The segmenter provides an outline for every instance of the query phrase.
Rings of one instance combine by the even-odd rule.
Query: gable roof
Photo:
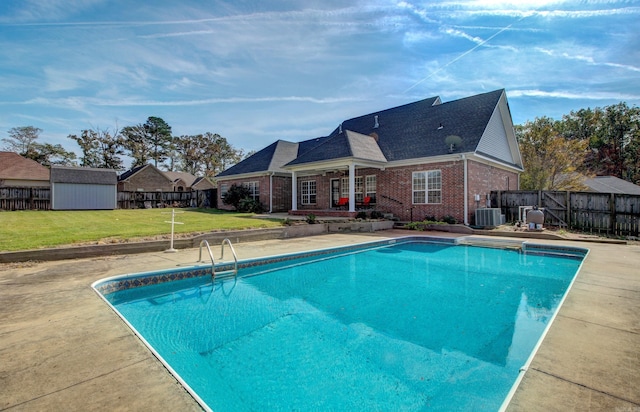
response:
[[[180,179],[184,182],[187,187],[191,187],[194,183],[196,181],[196,177],[189,173],[185,172],[171,171],[166,171],[168,172],[163,172],[167,177],[175,183]]]
[[[522,161],[515,136],[504,89],[494,91],[443,103],[438,96],[345,120],[327,136],[306,140],[298,143],[297,155],[287,163],[279,163],[286,158],[274,158],[276,148],[285,142],[280,140],[216,176],[220,177],[270,171],[278,169],[291,170],[334,165],[337,160],[351,159],[361,165],[382,165],[388,162],[406,162],[419,159],[463,153],[471,153],[522,171]]]
[[[246,174],[261,172],[286,172],[281,166],[296,158],[300,152],[300,147],[308,147],[313,145],[295,143],[282,140],[278,140],[244,160],[218,174],[217,177],[221,177],[233,175]]]
[[[640,195],[640,186],[614,176],[597,176],[592,178],[585,178],[583,182],[588,188],[590,191],[602,193],[615,193],[636,195]]]
[[[49,169],[33,160],[23,157],[16,153],[0,151],[0,179],[28,180],[49,181],[50,175]]]
[[[374,136],[377,145],[388,162],[447,155],[451,153],[451,145],[447,143],[447,136],[458,136],[461,142],[455,146],[455,153],[464,153],[475,152],[489,125],[500,100],[504,93],[504,89],[495,91],[440,104],[439,98],[432,98],[365,115],[344,121],[329,137],[333,143],[318,146],[313,155],[300,156],[286,166],[291,166],[343,157],[349,152],[348,140],[339,138],[347,131],[354,131],[361,134]]]
[[[162,171],[156,167],[151,164],[147,164],[145,165],[139,166],[131,169],[125,172],[118,176],[118,181],[124,181],[129,179],[136,174],[140,172],[144,169],[149,168],[155,169],[155,171],[164,177],[167,181],[172,183],[174,181]]]
[[[118,180],[116,171],[110,169],[75,167],[62,166],[52,165],[51,170],[51,183],[58,183],[90,184],[109,185],[116,185]]]

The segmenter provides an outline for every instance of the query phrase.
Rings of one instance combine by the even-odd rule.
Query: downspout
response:
[[[462,154],[463,164],[464,171],[463,171],[464,201],[464,225],[469,225],[468,216],[468,167],[466,155]]]
[[[350,162],[349,167],[349,212],[355,212],[355,164]]]
[[[269,177],[269,184],[270,188],[269,193],[269,213],[271,214],[273,211],[273,177],[275,172],[271,172],[270,176]]]
[[[292,211],[297,211],[297,179],[296,172],[292,170]]]

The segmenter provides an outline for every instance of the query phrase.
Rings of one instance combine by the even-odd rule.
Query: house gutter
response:
[[[464,225],[469,225],[468,216],[468,168],[467,159],[465,155],[466,154],[462,154],[463,166],[464,170],[463,172],[464,178],[463,176],[464,198]]]

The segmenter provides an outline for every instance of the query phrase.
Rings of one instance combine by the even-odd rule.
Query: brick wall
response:
[[[440,219],[446,216],[451,216],[459,222],[464,222],[464,203],[467,202],[469,213],[467,219],[472,224],[476,206],[474,195],[479,194],[481,199],[478,207],[486,207],[486,195],[495,190],[517,189],[518,177],[516,173],[468,160],[468,195],[464,195],[464,160],[449,162],[433,163],[400,167],[388,168],[383,171],[378,169],[357,169],[356,176],[376,175],[377,185],[375,210],[385,213],[391,213],[401,221],[419,221],[428,216]],[[339,172],[320,175],[298,177],[298,194],[297,207],[299,211],[312,210],[330,210],[331,180],[342,178],[345,174]],[[412,172],[417,171],[431,171],[440,169],[442,182],[442,202],[438,204],[412,204]],[[291,178],[273,176],[274,185],[273,212],[287,212],[291,207]],[[250,181],[260,181],[260,200],[268,211],[269,201],[269,176],[259,178],[225,181],[229,188],[233,183],[240,184]],[[303,205],[301,195],[301,181],[316,180],[316,203],[312,205]],[[219,199],[219,208],[232,210]]]
[[[492,191],[499,190],[518,190],[518,174],[514,172],[509,171],[481,163],[469,161],[468,166],[469,214],[469,222],[473,224],[475,221],[475,212],[476,208],[483,208],[487,207],[487,197]],[[480,201],[476,202],[474,198],[476,194],[480,196]],[[497,205],[489,205],[492,207],[497,207]]]
[[[224,204],[222,198],[221,184],[227,184],[227,189],[234,185],[240,185],[252,182],[259,182],[259,201],[263,206],[265,211],[269,211],[269,204],[271,199],[272,201],[273,212],[287,212],[291,207],[291,178],[280,176],[258,176],[260,177],[247,178],[243,179],[227,180],[218,184],[218,208],[224,210],[234,210],[233,206]],[[273,199],[270,198],[270,180],[273,179]]]
[[[160,191],[166,192],[173,191],[173,184],[162,174],[161,174],[155,169],[151,167],[146,167],[141,170],[129,178],[128,181],[122,181],[118,183],[118,191],[139,191],[139,190],[147,192]]]

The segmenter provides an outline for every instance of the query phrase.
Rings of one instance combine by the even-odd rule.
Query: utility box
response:
[[[481,208],[476,210],[475,215],[475,220],[476,226],[489,227],[495,227],[499,226],[502,222],[501,215],[501,208]]]

